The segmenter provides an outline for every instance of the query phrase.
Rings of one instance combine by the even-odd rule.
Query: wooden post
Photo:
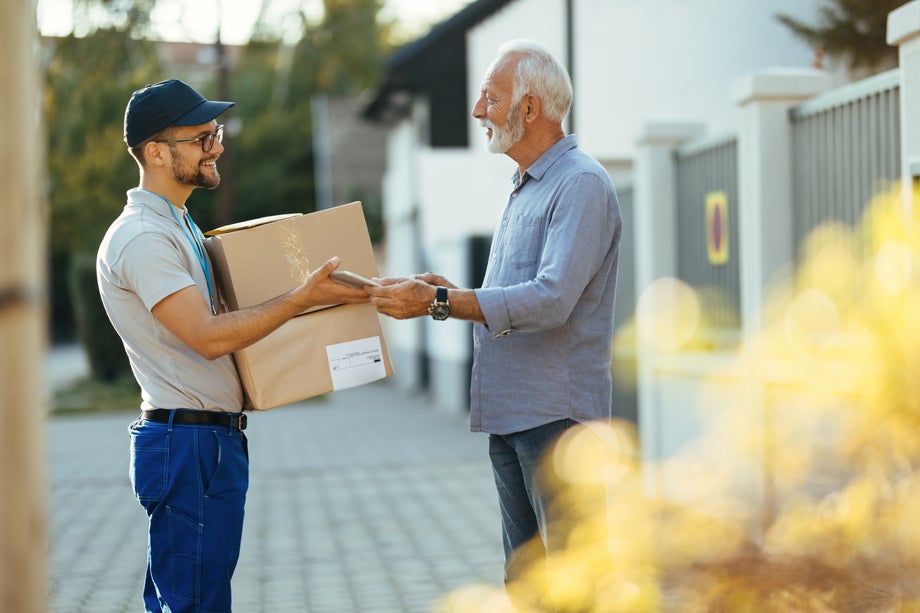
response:
[[[0,611],[37,613],[45,610],[45,567],[44,446],[43,362],[46,345],[46,271],[44,249],[46,202],[42,187],[43,140],[36,17],[33,1],[0,1],[0,71],[3,94],[0,98],[0,476]]]

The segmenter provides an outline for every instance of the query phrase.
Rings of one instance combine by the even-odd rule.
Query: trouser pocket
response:
[[[245,496],[248,486],[248,455],[243,433],[228,433],[221,431],[208,432],[208,445],[202,443],[199,455],[199,468],[203,495],[207,498],[226,498],[235,499],[240,496]]]
[[[130,438],[130,458],[129,475],[132,487],[139,502],[146,509],[161,500],[166,490],[168,479],[170,433],[164,425],[137,420],[129,426]]]

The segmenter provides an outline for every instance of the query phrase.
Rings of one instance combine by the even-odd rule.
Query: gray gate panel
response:
[[[793,190],[794,208],[793,229],[797,261],[802,258],[802,243],[811,231],[824,223],[841,222],[850,225],[858,224],[866,206],[877,193],[890,188],[900,175],[900,119],[898,70],[893,70],[816,97],[790,111],[793,135]]]
[[[702,300],[708,324],[718,329],[733,330],[738,328],[738,314],[740,310],[740,279],[738,217],[738,189],[737,136],[696,141],[676,149],[677,187],[677,231],[678,277],[696,289]],[[728,241],[728,259],[723,263],[710,262],[707,234],[706,199],[709,193],[723,191],[726,197],[728,222],[723,229]]]

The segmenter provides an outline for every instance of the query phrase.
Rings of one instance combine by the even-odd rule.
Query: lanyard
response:
[[[186,209],[183,215],[189,224],[184,224],[180,220],[175,207],[169,200],[162,196],[146,190],[140,190],[154,195],[165,201],[169,206],[175,220],[180,225],[187,239],[194,249],[200,265],[206,277],[210,302],[211,311],[213,315],[217,315],[216,305],[214,295],[212,273],[209,260],[207,256],[200,238],[200,231]]]

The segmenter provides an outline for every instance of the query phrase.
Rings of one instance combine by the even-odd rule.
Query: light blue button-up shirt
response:
[[[581,422],[611,417],[611,348],[618,253],[622,224],[615,188],[608,174],[600,164],[580,150],[572,134],[555,143],[520,178],[515,171],[514,186],[494,236],[483,287],[475,291],[487,325],[473,325],[473,365],[471,381],[471,430],[502,434],[524,431],[565,417]]]

